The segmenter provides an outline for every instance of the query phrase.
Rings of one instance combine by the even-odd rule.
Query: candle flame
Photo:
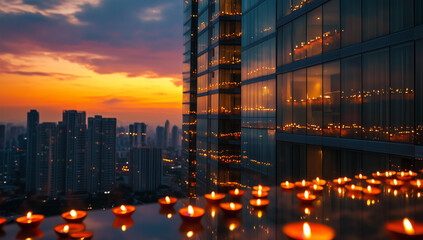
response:
[[[125,206],[123,205],[122,204],[120,208],[122,212],[126,212],[127,210]]]
[[[405,232],[409,235],[410,235],[414,234],[414,230],[412,225],[408,218],[404,218],[403,223]]]
[[[170,213],[168,213],[167,216],[168,219],[171,219],[172,218],[172,214]]]
[[[125,232],[127,228],[126,225],[122,225],[121,228],[122,231]]]
[[[194,231],[191,231],[187,232],[187,237],[190,238],[192,237],[194,233],[192,232]]]
[[[370,193],[372,190],[370,184],[367,188],[368,192]]]
[[[401,176],[404,177],[404,172],[401,172]]]
[[[213,197],[215,197],[215,192],[213,190],[211,193],[212,198]]]
[[[389,173],[387,172],[385,172],[386,177],[389,177]]]
[[[260,190],[258,190],[258,196],[261,196],[262,195],[262,191]]]
[[[260,205],[261,204],[261,200],[259,199],[257,199],[257,203],[256,201],[257,205]]]
[[[287,181],[286,180],[285,184],[288,188],[289,185],[289,182]]]
[[[308,215],[310,214],[310,210],[307,208],[305,208],[305,214]]]
[[[421,185],[421,184],[420,180],[417,180],[417,186],[420,187]]]
[[[167,195],[165,198],[166,203],[170,204],[170,199]]]
[[[375,183],[375,180],[373,179],[370,181],[373,183]]]
[[[28,221],[29,219],[30,221],[32,214],[32,212],[28,212],[26,216]]]
[[[65,225],[63,229],[63,233],[68,233],[69,231],[69,226],[67,225]]]
[[[230,223],[229,230],[232,231],[236,228],[236,225],[232,223],[231,225]]]
[[[355,185],[353,183],[351,186],[352,191],[353,190],[355,189]]]
[[[305,186],[305,180],[302,180],[302,186]]]
[[[342,181],[341,178],[338,178],[338,184],[341,184]]]
[[[393,180],[394,185],[397,185],[398,183],[396,179]]]
[[[310,227],[308,223],[304,223],[303,226],[303,234],[305,239],[310,239],[311,237],[311,231]]]
[[[213,209],[211,213],[212,218],[216,217],[215,216],[215,211]]]
[[[394,196],[397,196],[398,193],[397,190],[394,190]]]
[[[413,174],[413,173],[410,169],[409,174],[411,177]]]
[[[360,172],[359,176],[360,180],[362,178],[362,174]]]
[[[235,195],[238,195],[239,193],[239,189],[237,187],[235,190]]]
[[[258,210],[257,217],[260,218],[261,218],[263,214],[261,210],[259,212]]]
[[[71,209],[70,214],[72,218],[76,218],[77,214],[75,210],[72,210]]]
[[[338,193],[341,194],[342,194],[342,189],[340,188],[338,188]]]
[[[235,208],[235,205],[232,201],[230,204],[231,211],[232,210],[236,209]]]
[[[320,181],[319,176],[318,178],[317,176],[316,180],[319,184]]]
[[[377,176],[380,176],[380,172],[378,170],[377,172]]]
[[[262,190],[262,185],[258,185],[258,189],[261,190]]]
[[[348,179],[347,177],[344,177],[344,178],[345,183]]]
[[[315,185],[317,184],[313,185],[314,190],[317,190],[317,185]]]
[[[194,214],[194,210],[192,206],[190,204],[188,207],[188,213],[189,215],[193,215]]]
[[[304,193],[304,195],[305,199],[309,199],[309,192],[306,190]]]

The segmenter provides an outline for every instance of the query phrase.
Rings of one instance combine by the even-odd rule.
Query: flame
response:
[[[414,230],[412,225],[408,218],[404,218],[403,223],[404,229],[407,234],[410,235],[414,234]]]
[[[375,183],[375,180],[373,179],[370,181],[373,183]]]
[[[344,181],[347,182],[348,178],[346,177],[344,177]]]
[[[314,190],[317,190],[317,185],[313,185]]]
[[[362,178],[362,174],[360,172],[359,177],[361,180]]]
[[[239,194],[239,189],[237,187],[234,192],[236,196],[237,195]]]
[[[170,199],[167,195],[165,198],[166,203],[170,204]]]
[[[411,177],[413,174],[413,173],[410,169],[409,174]]]
[[[394,196],[397,196],[398,193],[397,190],[394,190]]]
[[[232,201],[230,204],[231,211],[232,210],[236,209],[235,208],[235,205]]]
[[[72,218],[76,218],[77,216],[77,214],[75,210],[71,210],[70,213],[70,214]]]
[[[341,184],[342,181],[341,178],[338,178],[338,184]]]
[[[306,190],[304,193],[304,195],[305,199],[309,199],[309,192]]]
[[[355,189],[355,185],[353,183],[351,186],[352,191],[353,190]]]
[[[170,213],[168,213],[167,216],[168,219],[171,219],[173,215]]]
[[[261,218],[263,214],[261,210],[259,210],[257,214],[257,217],[260,218]]]
[[[215,197],[215,192],[213,190],[211,193],[212,198],[213,197]]]
[[[310,239],[311,237],[311,231],[310,227],[308,223],[304,223],[303,226],[303,234],[305,239]]]
[[[319,177],[316,178],[317,183],[321,182],[320,181]]]
[[[190,238],[194,235],[193,231],[189,231],[188,233],[187,231],[187,237]]]
[[[286,180],[285,184],[288,188],[289,185],[289,182],[287,181]]]
[[[68,233],[69,231],[69,226],[67,225],[65,225],[63,229],[63,233]]]
[[[28,212],[26,216],[28,221],[29,219],[30,221],[32,214],[32,212]]]
[[[232,223],[231,225],[230,223],[229,230],[232,231],[236,228],[236,225]]]
[[[389,177],[389,173],[387,172],[385,172],[386,177]]]
[[[310,210],[307,208],[305,208],[305,214],[308,215],[310,214]]]
[[[421,185],[421,184],[420,180],[417,180],[417,186],[420,187]]]
[[[262,190],[262,185],[258,185],[258,189],[261,190]]]
[[[211,213],[212,218],[214,218],[216,213],[215,212],[213,209]]]
[[[377,176],[380,176],[380,172],[378,170],[377,172]]]
[[[393,180],[394,185],[397,185],[398,183],[396,179]]]
[[[123,205],[122,204],[120,208],[123,213],[127,212],[127,208]]]
[[[261,200],[259,199],[258,198],[256,202],[258,206],[261,205]]]
[[[370,184],[367,188],[367,189],[370,194],[372,190]]]
[[[305,186],[305,180],[302,180],[302,186]]]
[[[404,177],[404,172],[401,172],[401,176]]]
[[[190,204],[188,207],[188,213],[189,215],[193,215],[194,214],[194,210],[192,206]]]
[[[260,190],[258,190],[258,196],[261,196],[262,195],[262,191]]]
[[[340,188],[338,188],[338,193],[341,194],[342,194],[342,189]]]
[[[121,228],[122,231],[125,232],[127,228],[126,225],[122,225]]]

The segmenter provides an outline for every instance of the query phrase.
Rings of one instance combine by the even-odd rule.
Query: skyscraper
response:
[[[129,134],[130,146],[135,147],[139,147],[148,145],[147,144],[146,140],[147,134],[147,125],[144,123],[134,123],[129,126]]]
[[[75,193],[78,192],[83,192],[87,190],[87,167],[86,130],[86,116],[85,112],[78,112],[75,110],[68,110],[63,112],[63,123],[66,130],[66,144],[65,148],[66,154],[66,172],[65,191]]]
[[[88,118],[88,180],[88,189],[89,193],[110,192],[114,186],[115,180],[116,150],[116,118],[102,118],[102,116],[97,116]]]
[[[155,140],[156,144],[156,147],[160,148],[164,148],[164,143],[165,139],[164,141],[165,128],[160,126],[157,126],[156,131],[156,136]]]
[[[165,149],[169,147],[170,139],[170,125],[169,120],[166,120],[164,130],[164,146],[163,146]]]
[[[37,145],[36,149],[37,153],[35,167],[36,168],[32,170],[35,172],[35,179],[36,193],[45,196],[54,196],[56,193],[56,178],[55,174],[56,154],[56,129],[57,127],[55,123],[40,123],[37,128]]]
[[[4,125],[0,125],[0,149],[3,149],[5,147],[6,137],[6,126]]]
[[[150,191],[155,191],[159,187],[161,183],[162,169],[162,148],[153,148],[143,147],[141,148],[132,148],[130,151],[130,162],[131,180],[133,191],[137,192]]]
[[[179,146],[180,139],[179,138],[179,129],[175,124],[172,128],[171,140],[170,143],[171,143],[170,146],[174,151],[178,150]]]
[[[39,122],[39,113],[35,110],[30,110],[27,114],[27,140],[28,138],[27,147],[27,152],[26,175],[26,192],[28,193],[36,191],[36,182],[35,173],[34,169],[36,169],[36,162],[37,140],[37,129]]]

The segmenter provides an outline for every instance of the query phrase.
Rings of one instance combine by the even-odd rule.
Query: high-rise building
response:
[[[164,143],[165,139],[164,141],[165,128],[160,126],[157,126],[156,131],[156,136],[155,141],[156,147],[160,148],[164,148]]]
[[[172,128],[170,146],[173,150],[177,151],[179,148],[180,142],[179,133],[179,129],[175,124]]]
[[[66,135],[65,139],[66,143],[65,148],[66,171],[65,188],[66,192],[74,193],[87,191],[87,165],[86,128],[86,112],[78,112],[75,110],[67,110],[63,112],[63,122],[64,126]]]
[[[144,123],[134,123],[129,126],[129,136],[130,146],[133,147],[137,147],[146,146],[147,144],[146,140],[147,138],[147,125]]]
[[[169,120],[166,120],[164,130],[164,147],[165,149],[169,147],[170,141],[170,124]]]
[[[88,172],[87,176],[89,194],[108,192],[113,189],[115,182],[116,149],[116,118],[102,118],[102,116],[97,116],[88,118]]]
[[[162,167],[162,148],[153,148],[143,147],[141,148],[131,148],[130,153],[130,172],[131,180],[133,191],[137,192],[150,191],[154,191],[161,185]]]
[[[0,149],[1,149],[5,148],[6,136],[6,126],[4,125],[0,125]]]
[[[184,37],[183,72],[183,102],[182,107],[183,121],[182,132],[183,136],[182,145],[182,166],[188,177],[181,182],[185,183],[184,187],[187,188],[191,197],[195,197],[196,177],[196,135],[197,113],[197,48],[198,44],[197,40],[198,32],[198,4],[197,0],[186,0],[184,3]]]
[[[56,154],[56,123],[40,123],[37,128],[36,162],[34,171],[35,173],[35,177],[36,193],[45,196],[53,196],[57,193],[56,188],[55,174]]]
[[[26,192],[28,193],[36,191],[36,182],[35,173],[34,169],[36,168],[36,163],[37,141],[37,129],[39,122],[39,113],[35,110],[30,110],[27,114],[27,152],[26,175]]]

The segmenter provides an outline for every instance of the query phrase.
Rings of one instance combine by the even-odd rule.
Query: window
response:
[[[395,32],[412,27],[413,27],[414,15],[413,4],[413,0],[390,0],[390,30],[391,32]]]
[[[292,24],[291,22],[278,29],[278,66],[281,66],[292,62],[292,32]]]
[[[361,42],[361,0],[341,0],[341,42],[342,46],[346,46]]]
[[[322,135],[322,65],[319,65],[307,68],[307,135]]]
[[[340,137],[340,61],[334,61],[323,65],[323,134],[327,136]]]
[[[306,106],[307,95],[306,82],[306,69],[302,69],[293,72],[293,134],[306,134],[306,125],[307,121],[306,114],[307,109]]]
[[[389,0],[373,0],[371,1],[367,0],[362,1],[363,7],[363,40],[367,40],[371,39],[388,34],[389,32]]]
[[[305,58],[307,56],[306,45],[306,37],[307,39],[306,32],[306,17],[304,16],[293,21],[292,38],[293,36],[293,45],[294,61],[300,60]]]
[[[340,48],[340,27],[339,4],[339,0],[333,0],[323,5],[323,52],[327,52],[336,49]]]
[[[415,0],[415,7],[414,5],[415,11],[415,26],[423,24],[423,0]]]
[[[292,76],[292,72],[285,73],[278,76],[278,112],[277,110],[278,116],[278,130],[287,133],[292,133]]]
[[[415,105],[416,103],[415,110],[416,108],[415,114],[416,124],[415,122],[416,128],[415,143],[421,145],[423,145],[423,68],[420,66],[423,66],[423,38],[422,40],[416,41],[416,51],[415,49],[416,62],[415,67],[416,65],[416,75],[415,84],[416,82],[415,91]]]
[[[320,7],[312,11],[307,14],[307,41],[306,45],[307,51],[307,57],[309,57],[317,55],[322,53],[322,7]]]

